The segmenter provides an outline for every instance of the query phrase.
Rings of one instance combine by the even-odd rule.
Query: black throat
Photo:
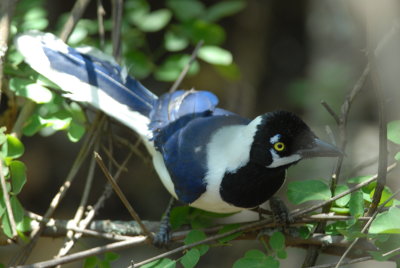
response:
[[[249,162],[247,164],[239,169],[234,173],[225,173],[220,186],[220,195],[224,201],[238,207],[247,208],[253,208],[267,201],[271,196],[277,192],[284,182],[285,178],[285,168],[267,168],[261,165]]]

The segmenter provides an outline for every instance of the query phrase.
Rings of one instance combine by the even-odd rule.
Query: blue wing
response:
[[[175,191],[179,199],[184,202],[189,204],[195,201],[202,193],[206,191],[206,186],[204,180],[207,170],[207,149],[206,145],[209,143],[213,133],[218,129],[224,126],[248,124],[249,120],[233,114],[215,115],[210,111],[205,111],[202,113],[188,114],[161,129],[155,137],[155,144],[158,150],[162,153],[165,163],[175,187]],[[217,114],[225,110],[217,110]]]

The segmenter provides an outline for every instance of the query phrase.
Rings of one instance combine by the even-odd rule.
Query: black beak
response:
[[[303,158],[320,157],[337,157],[342,156],[345,154],[343,152],[336,147],[317,138],[315,138],[313,143],[311,147],[309,148],[300,150],[299,153]]]

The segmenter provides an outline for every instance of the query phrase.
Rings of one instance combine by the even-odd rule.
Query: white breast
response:
[[[207,190],[194,202],[189,205],[202,209],[214,212],[223,213],[230,213],[239,211],[245,208],[236,207],[222,200],[220,193],[220,187],[223,177],[226,172],[232,172],[245,165],[249,160],[251,147],[258,123],[260,122],[261,118],[256,118],[251,124],[243,126],[241,125],[224,127],[215,133],[207,147],[207,160],[208,172],[206,175],[205,180],[207,183]]]

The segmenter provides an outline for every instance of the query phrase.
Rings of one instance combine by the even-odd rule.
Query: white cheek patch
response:
[[[287,165],[298,161],[302,158],[301,157],[299,154],[295,154],[288,156],[284,157],[280,157],[273,149],[270,149],[270,152],[272,156],[272,163],[266,167],[269,168],[274,168]]]
[[[270,144],[274,144],[280,140],[281,136],[280,134],[278,134],[274,135],[274,136],[270,138]]]

